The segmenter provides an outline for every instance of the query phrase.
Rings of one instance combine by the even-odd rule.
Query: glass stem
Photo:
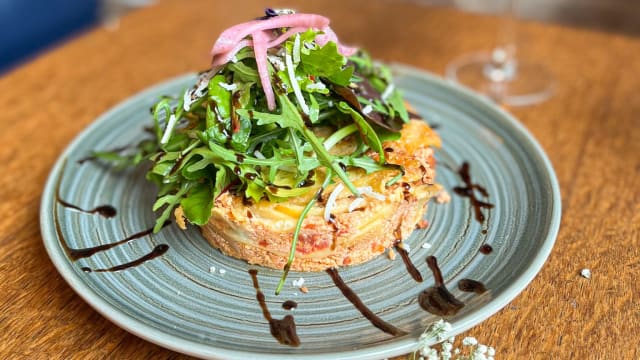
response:
[[[516,75],[517,68],[516,53],[517,48],[516,41],[515,0],[499,0],[500,6],[501,23],[498,30],[497,43],[494,47],[491,53],[491,61],[484,67],[484,74],[491,82],[498,83],[506,82],[513,79]]]

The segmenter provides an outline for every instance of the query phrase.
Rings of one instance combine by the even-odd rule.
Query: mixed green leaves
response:
[[[373,63],[366,53],[360,52],[348,58],[341,55],[335,43],[329,42],[322,47],[315,43],[316,31],[309,30],[287,40],[278,52],[269,53],[268,69],[277,101],[276,111],[269,111],[256,67],[256,62],[252,49],[248,47],[239,51],[232,62],[202,75],[195,86],[176,98],[163,97],[152,109],[153,120],[152,139],[141,142],[137,153],[125,158],[109,153],[95,154],[103,159],[116,158],[120,164],[131,158],[137,163],[146,158],[153,163],[146,177],[159,186],[158,197],[152,209],[159,212],[155,231],[159,230],[177,206],[181,206],[188,222],[198,225],[207,224],[217,197],[227,191],[254,203],[266,199],[276,202],[303,195],[312,189],[320,167],[329,177],[320,180],[324,186],[339,179],[354,195],[359,195],[346,170],[350,168],[363,168],[367,173],[387,169],[399,170],[397,166],[385,162],[382,141],[399,138],[399,125],[409,120],[400,92],[393,88],[390,71],[385,66]],[[351,154],[333,155],[332,148],[346,138],[354,140],[356,150]],[[316,129],[332,129],[330,135],[322,137]],[[296,235],[292,242],[291,262],[297,239]],[[376,160],[369,156],[370,152],[378,153]],[[302,217],[294,233],[299,234]]]

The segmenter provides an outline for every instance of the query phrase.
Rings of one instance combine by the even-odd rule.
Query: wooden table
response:
[[[466,333],[498,348],[496,358],[629,359],[640,357],[640,62],[640,39],[533,23],[520,22],[526,55],[545,63],[554,71],[558,82],[557,94],[550,100],[537,106],[510,109],[536,136],[554,164],[562,190],[563,216],[559,237],[552,255],[534,282],[507,307]],[[230,1],[218,6],[209,1],[163,1],[158,5],[134,12],[123,19],[117,30],[96,29],[43,55],[0,78],[0,145],[0,215],[0,330],[0,358],[185,358],[121,330],[93,310],[68,286],[50,262],[42,244],[38,221],[40,195],[51,167],[63,148],[101,113],[140,90],[175,75],[207,67],[209,47],[223,28],[259,14],[265,6],[257,1]],[[406,63],[441,74],[447,62],[461,54],[491,47],[499,22],[496,18],[465,14],[449,9],[432,8],[391,1],[308,1],[298,9],[326,14],[332,18],[333,27],[345,42],[363,44],[376,58]],[[589,280],[578,275],[581,268],[590,268],[594,276]]]

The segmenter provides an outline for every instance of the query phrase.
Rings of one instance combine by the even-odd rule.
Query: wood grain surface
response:
[[[510,304],[488,320],[465,333],[497,348],[496,359],[634,359],[640,358],[640,110],[640,39],[528,22],[518,22],[523,55],[546,64],[554,72],[558,85],[556,96],[541,105],[510,109],[540,141],[557,171],[562,193],[563,215],[559,236],[552,255],[532,284]],[[0,78],[0,215],[0,358],[127,358],[188,358],[147,342],[118,328],[89,307],[63,280],[46,255],[39,229],[39,206],[43,187],[52,165],[64,147],[97,116],[139,90],[178,74],[207,68],[209,48],[223,28],[258,15],[266,5],[258,1],[193,1],[168,1],[128,14],[115,30],[97,28],[50,51]],[[399,1],[329,0],[290,5],[302,10],[327,14],[344,42],[363,45],[378,59],[410,64],[441,74],[449,61],[464,53],[491,47],[500,19],[461,13],[451,9],[423,7]],[[590,268],[593,274],[591,280],[578,276],[581,268]],[[281,1],[273,1],[271,5],[286,5]]]

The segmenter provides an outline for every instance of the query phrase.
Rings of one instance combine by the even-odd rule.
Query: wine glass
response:
[[[542,102],[548,99],[553,95],[555,86],[555,79],[549,70],[541,64],[516,56],[517,49],[515,11],[515,0],[495,0],[490,3],[501,12],[502,22],[496,45],[492,51],[467,54],[456,59],[448,64],[445,72],[447,78],[470,88],[489,97],[498,103],[513,106],[524,106]]]

